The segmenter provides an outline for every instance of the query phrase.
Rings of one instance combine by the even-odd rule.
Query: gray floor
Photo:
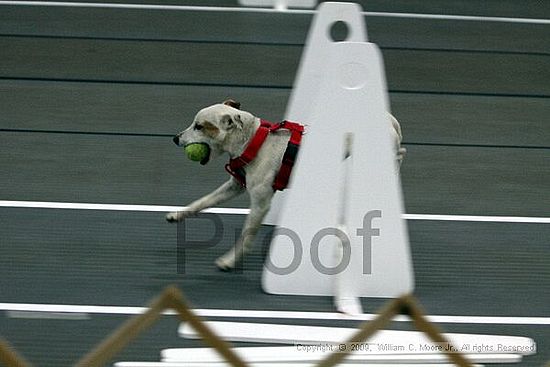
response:
[[[103,9],[1,5],[0,10],[0,140],[0,200],[21,200],[165,205],[182,205],[224,182],[223,159],[203,168],[191,162],[171,143],[171,136],[185,126],[199,108],[230,96],[242,102],[244,108],[267,119],[278,120],[283,115],[312,15],[305,14]],[[550,26],[541,24],[424,19],[366,15],[370,40],[382,47],[392,108],[403,127],[408,155],[401,171],[407,213],[527,216],[548,216],[550,212]],[[224,238],[215,248],[186,250],[183,268],[176,227],[164,222],[162,213],[0,208],[1,248],[0,302],[143,306],[168,283],[180,286],[194,306],[202,308],[332,311],[328,298],[272,296],[260,291],[260,270],[266,246],[260,238],[242,272],[227,274],[216,271],[211,262],[230,245],[243,220],[242,216],[223,215]],[[550,317],[550,227],[545,224],[409,221],[418,297],[430,315],[527,316]],[[12,318],[0,315],[0,332],[37,366],[69,366],[126,318],[119,315],[94,315],[84,320],[48,320]],[[550,6],[541,1],[364,1],[367,11],[550,18]],[[538,342],[538,355],[524,359],[523,366],[540,366],[550,359],[550,333],[548,325],[524,325],[442,324],[446,331],[530,336]],[[175,318],[165,316],[158,325],[126,350],[119,360],[158,360],[161,348],[200,345],[177,338]],[[208,221],[196,219],[189,235],[200,237],[208,228]],[[177,1],[181,4],[235,6],[233,1]],[[374,312],[384,300],[363,300],[366,312]],[[231,207],[247,207],[245,196],[226,204]],[[320,324],[353,326],[357,323],[325,321]],[[268,239],[272,229],[265,227],[259,237]],[[135,1],[166,5],[168,1]],[[406,322],[393,327],[411,328]]]

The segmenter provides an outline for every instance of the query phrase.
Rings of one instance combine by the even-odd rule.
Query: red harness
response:
[[[258,152],[269,134],[280,129],[285,129],[290,130],[291,134],[287,147],[283,156],[281,167],[276,177],[272,186],[275,191],[280,190],[284,190],[287,186],[297,155],[304,130],[304,126],[294,122],[286,121],[274,124],[262,119],[260,126],[250,141],[242,154],[238,157],[231,159],[225,167],[228,173],[232,175],[243,187],[246,187],[246,176],[244,168],[247,165],[256,157]]]

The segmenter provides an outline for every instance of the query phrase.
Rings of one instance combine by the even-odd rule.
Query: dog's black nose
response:
[[[173,142],[177,145],[179,145],[179,135],[177,135],[173,137]]]

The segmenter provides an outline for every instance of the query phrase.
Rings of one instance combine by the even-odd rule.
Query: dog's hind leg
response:
[[[235,179],[231,178],[211,193],[191,203],[185,211],[171,212],[166,215],[166,220],[170,222],[175,222],[183,220],[185,218],[196,214],[202,210],[216,205],[228,200],[244,192],[245,190]]]
[[[406,152],[406,148],[402,147],[401,143],[403,138],[400,124],[394,116],[388,113],[388,116],[392,125],[392,135],[394,142],[397,163],[397,172],[399,172],[400,167],[404,159]]]
[[[272,199],[274,193],[269,186],[269,192],[265,192],[261,195],[257,195],[251,194],[251,199],[250,212],[247,217],[239,238],[234,246],[225,254],[217,259],[215,263],[220,270],[228,271],[234,268],[237,262],[241,260],[245,254],[251,250],[255,236],[260,228],[263,220],[270,208],[271,199]]]

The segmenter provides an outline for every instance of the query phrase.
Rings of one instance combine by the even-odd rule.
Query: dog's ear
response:
[[[238,102],[232,99],[228,99],[223,102],[224,105],[227,105],[236,109],[239,109],[239,111],[241,106],[240,102]]]
[[[233,115],[227,114],[222,117],[222,123],[226,130],[230,130],[235,128],[241,130],[242,130],[243,126],[243,123],[240,116],[238,115]]]

